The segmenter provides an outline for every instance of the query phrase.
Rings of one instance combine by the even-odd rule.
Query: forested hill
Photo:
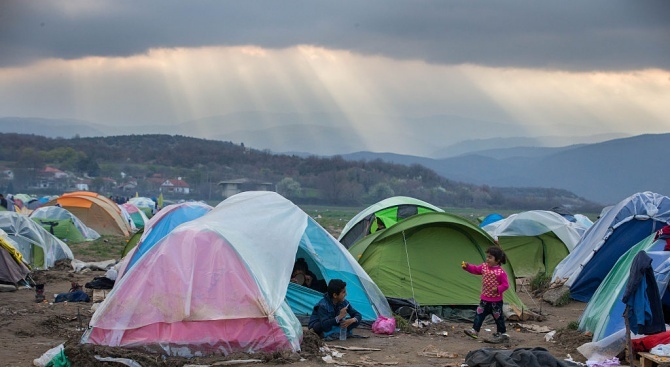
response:
[[[405,165],[388,163],[377,160],[368,162],[343,160],[341,156],[327,157],[304,157],[274,154],[227,142],[168,135],[138,135],[64,139],[21,134],[0,134],[0,159],[5,169],[13,170],[15,177],[12,188],[17,192],[30,189],[30,178],[48,165],[81,177],[93,177],[91,191],[114,193],[126,181],[135,180],[139,191],[152,189],[148,179],[152,177],[176,178],[180,177],[190,185],[192,200],[221,194],[217,182],[240,179],[274,184],[278,192],[297,203],[309,203],[335,205],[357,205],[373,203],[389,196],[400,195],[415,197],[439,206],[526,210],[535,209],[549,209],[556,206],[564,206],[579,211],[598,212],[600,207],[564,190],[537,188],[500,188],[467,184],[450,180],[420,165]],[[8,182],[1,182],[3,190]]]

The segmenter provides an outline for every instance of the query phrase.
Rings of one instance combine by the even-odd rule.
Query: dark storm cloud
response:
[[[416,59],[437,64],[458,64],[467,63],[498,67],[521,67],[575,70],[619,70],[649,68],[670,69],[670,1],[560,1],[548,2],[526,1],[485,2],[479,1],[340,1],[326,2],[304,1],[181,1],[161,0],[139,1],[42,1],[4,0],[0,5],[0,66],[15,66],[50,57],[69,59],[91,56],[127,56],[145,52],[151,48],[250,45],[272,48],[281,48],[301,44],[307,44],[399,59]]]

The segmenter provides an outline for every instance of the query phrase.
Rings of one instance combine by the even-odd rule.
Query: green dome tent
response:
[[[376,219],[382,222],[386,228],[391,226],[400,221],[417,214],[428,212],[444,212],[440,208],[418,199],[402,196],[395,196],[378,202],[370,206],[359,213],[346,224],[337,240],[347,248],[349,248],[357,241],[369,234],[377,231],[377,224]]]
[[[56,206],[46,206],[37,209],[32,212],[30,216],[31,219],[42,226],[46,230],[58,238],[66,242],[76,243],[95,240],[101,236],[92,229],[87,227],[81,220],[64,208]]]
[[[397,223],[383,231],[376,232],[355,243],[349,250],[381,290],[386,297],[413,299],[423,306],[460,305],[478,305],[480,297],[481,278],[467,273],[461,268],[461,261],[477,264],[484,263],[486,248],[496,245],[492,238],[480,228],[466,219],[452,214],[441,212],[430,212],[416,215]],[[504,295],[504,302],[519,309],[526,308],[516,294],[515,275],[509,263],[503,266],[510,280],[510,288]]]

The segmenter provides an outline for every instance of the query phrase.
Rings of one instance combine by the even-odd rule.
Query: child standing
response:
[[[470,330],[464,330],[467,335],[475,339],[478,339],[478,333],[487,315],[491,314],[495,321],[497,330],[490,342],[499,343],[509,339],[509,335],[506,332],[506,328],[503,311],[503,294],[509,287],[508,278],[506,273],[500,265],[506,263],[506,256],[500,247],[489,247],[486,252],[486,261],[480,265],[469,264],[463,261],[461,265],[463,269],[472,274],[482,275],[482,288],[479,306],[477,308],[473,326]]]

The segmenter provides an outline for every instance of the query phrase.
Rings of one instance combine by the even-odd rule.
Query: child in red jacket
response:
[[[501,342],[510,338],[506,332],[506,328],[503,311],[503,294],[509,287],[508,278],[506,273],[500,265],[506,263],[506,256],[500,247],[489,247],[486,252],[486,261],[480,265],[475,265],[462,262],[462,268],[470,273],[478,275],[482,275],[482,290],[480,299],[480,303],[477,309],[473,327],[465,332],[468,336],[478,339],[478,333],[486,317],[490,314],[493,316],[497,327],[497,331],[490,342]]]

